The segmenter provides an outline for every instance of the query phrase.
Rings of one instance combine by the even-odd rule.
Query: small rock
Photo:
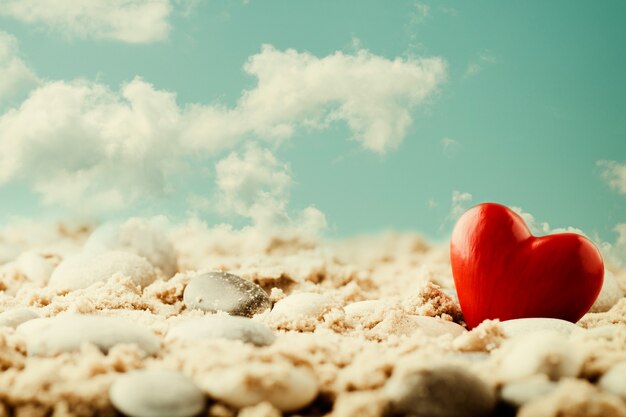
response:
[[[370,335],[375,336],[382,341],[390,335],[401,336],[409,336],[418,332],[428,337],[438,337],[444,335],[449,335],[456,337],[468,331],[456,323],[435,317],[410,315],[399,311],[388,315],[370,331]]]
[[[127,373],[117,378],[111,386],[109,392],[110,400],[114,407],[125,415],[131,417],[190,417],[198,415],[205,408],[205,396],[197,386],[187,377],[179,372],[168,370],[140,370]]]
[[[568,335],[580,327],[575,324],[565,320],[550,318],[523,318],[521,319],[517,319],[507,320],[500,323],[501,328],[502,328],[507,336],[512,337],[528,334],[538,331],[555,331],[563,334]]]
[[[17,327],[17,332],[26,337],[27,353],[32,356],[52,356],[60,353],[78,350],[83,343],[91,343],[106,353],[112,347],[118,344],[135,344],[147,354],[152,354],[158,351],[160,347],[159,339],[149,330],[133,322],[119,318],[88,315],[65,314],[50,318],[41,318],[28,321]]]
[[[329,308],[332,302],[328,297],[317,293],[305,292],[300,293],[295,293],[288,296],[277,302],[270,313],[274,317],[284,317],[292,319],[312,318],[315,319],[320,318]]]
[[[364,301],[360,301],[349,304],[344,307],[344,311],[346,316],[353,317],[362,317],[371,315],[376,313],[384,308],[385,304],[384,300],[366,300]]]
[[[500,393],[501,398],[506,402],[516,407],[520,407],[525,404],[533,401],[541,397],[549,394],[555,390],[558,384],[543,377],[533,377],[526,379],[510,382],[503,387]]]
[[[615,365],[608,370],[602,377],[599,382],[599,386],[604,390],[622,398],[622,400],[626,401],[626,362],[622,362]]]
[[[182,323],[170,329],[167,335],[168,340],[175,339],[190,340],[213,339],[221,338],[233,340],[239,340],[259,346],[266,346],[272,344],[276,338],[272,331],[264,325],[249,318],[237,316],[232,316],[219,314],[190,320]]]
[[[84,252],[93,254],[111,250],[118,250],[132,253],[147,259],[155,268],[159,268],[167,278],[173,277],[177,270],[177,254],[170,240],[156,221],[138,218],[132,218],[121,224],[113,222],[107,223],[96,229],[87,240],[84,247]]]
[[[554,381],[564,377],[576,377],[581,370],[583,358],[581,354],[577,351],[576,346],[563,335],[553,331],[538,331],[529,334],[511,339],[503,344],[498,354],[501,359],[500,366],[501,378],[505,381],[509,381],[526,378],[534,375],[543,374]]]
[[[391,411],[396,414],[420,417],[476,417],[488,415],[495,407],[496,399],[492,390],[480,379],[472,373],[458,366],[439,364],[411,369],[407,368],[401,369],[397,368],[385,386],[384,390],[390,401]]]
[[[208,272],[192,278],[184,291],[184,302],[188,309],[199,309],[210,312],[224,311],[229,314],[250,317],[271,307],[271,301],[263,289],[256,284],[229,273],[221,272]]]
[[[317,395],[319,388],[317,380],[311,372],[304,368],[294,366],[287,363],[248,363],[243,366],[224,369],[212,372],[204,381],[202,386],[211,396],[233,407],[240,408],[251,406],[267,401],[280,410],[287,412],[300,409],[311,403]]]
[[[58,266],[60,256],[46,255],[38,251],[31,250],[22,253],[15,261],[16,265],[20,272],[26,276],[31,281],[42,284],[46,284],[50,278],[54,270]]]
[[[19,308],[15,309],[9,310],[0,314],[0,327],[10,327],[14,328],[27,321],[39,318],[40,316],[36,313],[29,309],[25,308]]]
[[[119,273],[132,279],[137,285],[144,287],[154,282],[156,276],[154,268],[147,260],[135,254],[118,251],[109,251],[93,255],[89,254],[80,254],[66,259],[55,269],[49,281],[49,286],[58,289],[74,290],[88,287],[96,282],[105,282],[115,274]]]
[[[593,313],[605,312],[611,309],[620,299],[624,297],[624,294],[613,274],[609,271],[605,270],[603,284],[600,293],[589,311]]]

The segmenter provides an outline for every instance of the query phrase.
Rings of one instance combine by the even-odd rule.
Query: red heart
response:
[[[536,317],[557,318],[577,322],[592,306],[602,287],[604,270],[603,260],[597,248],[585,237],[572,233],[555,234],[542,237],[533,236],[520,216],[505,206],[493,203],[483,203],[472,208],[462,215],[455,225],[450,242],[451,266],[460,304],[467,325],[471,329],[486,319],[508,320],[517,318]]]

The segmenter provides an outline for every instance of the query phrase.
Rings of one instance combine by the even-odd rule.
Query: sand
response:
[[[77,351],[49,357],[27,356],[25,336],[10,327],[0,327],[0,416],[117,416],[108,396],[109,387],[121,373],[143,368],[180,370],[209,396],[206,416],[274,417],[284,415],[321,416],[381,416],[388,412],[384,388],[399,364],[438,361],[460,365],[474,372],[496,393],[509,381],[501,372],[511,342],[497,321],[489,321],[467,333],[455,295],[446,245],[430,244],[416,234],[390,233],[338,241],[325,241],[286,232],[275,234],[255,230],[233,231],[227,228],[210,229],[196,222],[169,230],[168,237],[178,258],[178,272],[171,278],[155,266],[157,280],[143,288],[134,279],[119,272],[87,288],[69,291],[47,286],[47,280],[61,260],[80,253],[91,231],[89,227],[71,228],[63,227],[45,233],[45,238],[19,237],[14,231],[0,235],[6,261],[0,267],[0,312],[26,307],[43,317],[52,317],[65,312],[127,318],[152,330],[162,341],[160,352],[147,357],[134,345],[116,345],[106,354],[86,343]],[[278,336],[273,344],[264,348],[232,340],[183,341],[164,338],[171,326],[211,313],[186,309],[183,300],[184,288],[197,271],[224,270],[261,285],[275,304],[295,293],[314,301],[299,309],[296,302],[282,309],[282,313],[263,312],[252,319],[268,326]],[[608,312],[589,313],[578,322],[581,330],[567,339],[580,355],[580,369],[577,375],[557,377],[558,389],[511,412],[523,416],[626,415],[626,402],[610,392],[599,390],[597,380],[613,366],[626,359],[626,298],[621,298]],[[269,393],[294,366],[312,373],[320,390],[308,406],[285,414],[271,401],[238,408],[210,398],[212,382],[225,372],[258,379]],[[610,266],[622,293],[626,288],[626,270]]]

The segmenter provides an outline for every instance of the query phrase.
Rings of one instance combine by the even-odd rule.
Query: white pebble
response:
[[[388,314],[382,321],[372,328],[371,333],[381,339],[386,339],[389,335],[402,336],[409,336],[418,333],[428,337],[438,337],[444,335],[452,335],[452,337],[456,337],[468,331],[456,323],[435,317],[410,315],[403,312],[397,312],[392,314]]]
[[[204,409],[206,400],[204,395],[201,391],[190,379],[179,372],[168,370],[140,370],[127,373],[117,378],[112,385],[109,392],[111,402],[117,410],[130,417],[191,417],[197,415]]]
[[[25,251],[15,261],[16,265],[20,272],[24,274],[30,281],[36,282],[42,284],[46,284],[57,265],[57,261],[55,257],[50,256],[46,256],[37,251]]]
[[[234,340],[239,340],[259,346],[264,346],[272,344],[275,340],[275,336],[272,331],[263,324],[246,317],[218,314],[216,315],[203,317],[186,321],[170,329],[166,337],[168,341],[173,339],[188,340],[215,339],[220,338]]]
[[[0,327],[10,327],[14,328],[30,320],[36,319],[40,317],[38,314],[31,310],[26,308],[15,308],[17,309],[8,310],[0,314]]]
[[[132,253],[117,251],[109,251],[97,254],[80,254],[66,259],[54,270],[49,282],[49,286],[58,289],[74,290],[88,287],[96,282],[105,282],[118,273],[129,278],[139,286],[144,287],[154,282],[156,276],[154,268],[146,259]]]
[[[271,311],[271,316],[291,319],[312,318],[320,318],[330,308],[332,301],[326,296],[317,293],[303,292],[289,295],[276,303]]]
[[[543,374],[552,380],[556,380],[562,377],[576,377],[579,373],[582,366],[582,356],[573,343],[568,340],[566,336],[553,331],[537,331],[529,334],[511,339],[505,342],[498,353],[501,358],[500,369],[500,377],[505,381],[511,381],[526,378],[534,375]]]
[[[622,400],[626,401],[626,362],[622,362],[615,365],[608,370],[602,377],[599,382],[599,386],[604,390],[622,398]]]
[[[624,297],[624,294],[613,274],[609,271],[605,270],[604,279],[600,293],[589,311],[593,313],[605,312],[611,309],[620,299]]]
[[[382,300],[366,300],[349,304],[344,307],[344,311],[346,315],[353,318],[356,317],[363,317],[368,316],[375,313],[379,311],[384,307],[386,303]]]
[[[41,318],[28,321],[17,327],[17,332],[25,336],[28,354],[32,356],[51,356],[64,352],[77,351],[83,343],[92,343],[106,353],[112,347],[118,344],[135,344],[148,355],[158,352],[161,343],[154,333],[139,324],[121,318],[86,315],[65,314],[50,318]]]
[[[550,318],[523,318],[521,319],[514,319],[501,322],[500,325],[506,335],[510,337],[528,334],[539,331],[555,331],[567,335],[580,328],[580,327],[575,324],[565,320]]]
[[[171,242],[158,223],[158,219],[154,221],[137,218],[132,218],[122,224],[112,222],[104,224],[94,231],[85,244],[84,249],[85,253],[97,253],[110,250],[118,250],[133,253],[145,258],[155,267],[160,269],[167,278],[173,277],[177,270],[177,255]]]
[[[236,408],[241,408],[255,405],[264,401],[268,402],[280,410],[286,412],[298,410],[310,404],[317,396],[319,388],[317,380],[311,372],[304,368],[282,363],[249,363],[244,366],[233,368],[229,368],[213,372],[204,379],[203,386],[210,396]]]
[[[533,401],[539,398],[549,394],[555,390],[558,384],[543,377],[533,377],[531,378],[510,382],[503,387],[500,393],[501,398],[506,402],[515,406],[516,407],[520,407],[525,404]]]

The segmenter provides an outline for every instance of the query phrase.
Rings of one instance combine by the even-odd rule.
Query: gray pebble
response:
[[[199,388],[187,377],[179,372],[168,370],[140,370],[127,373],[117,378],[110,388],[109,394],[111,402],[117,410],[130,417],[189,417],[197,415],[205,409],[205,397]]]
[[[18,308],[14,309],[8,310],[0,314],[0,327],[10,327],[14,328],[27,321],[39,318],[40,316],[36,313],[29,309],[25,308]]]
[[[413,369],[404,369],[396,370],[385,387],[385,392],[390,402],[390,410],[392,415],[410,415],[416,417],[473,417],[486,416],[494,409],[496,402],[495,394],[483,381],[470,372],[459,366],[442,364],[421,367]]]
[[[67,314],[49,318],[41,318],[25,322],[17,327],[17,332],[25,337],[28,354],[32,356],[52,356],[64,352],[77,351],[83,343],[91,343],[106,353],[112,347],[118,344],[135,344],[147,354],[152,354],[158,351],[160,347],[160,341],[154,333],[139,324],[121,318],[84,315]]]
[[[223,311],[229,314],[250,317],[271,307],[271,303],[265,291],[258,285],[232,274],[221,272],[209,272],[193,277],[185,289],[183,297],[185,305],[190,309],[198,309],[209,312]]]
[[[558,384],[543,377],[536,377],[510,382],[503,387],[500,393],[501,398],[506,402],[516,407],[520,407],[525,404],[533,401],[539,398],[549,394],[555,390]]]
[[[166,336],[168,340],[175,339],[189,340],[216,339],[220,338],[234,340],[239,340],[259,346],[266,346],[271,344],[275,341],[275,336],[271,330],[264,325],[249,318],[219,314],[190,320],[182,323],[172,328]]]

